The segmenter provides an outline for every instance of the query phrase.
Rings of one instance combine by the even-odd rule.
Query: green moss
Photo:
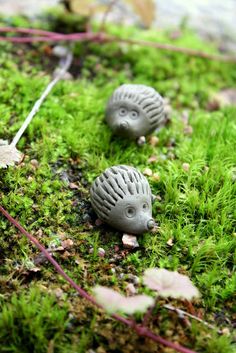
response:
[[[129,280],[128,273],[139,275],[149,266],[158,266],[180,271],[189,275],[202,294],[201,301],[195,304],[196,310],[203,310],[205,319],[214,322],[215,313],[223,311],[224,322],[216,322],[219,326],[231,328],[233,311],[232,302],[235,291],[235,233],[236,205],[235,164],[236,108],[226,108],[210,113],[205,109],[211,94],[222,88],[235,85],[236,77],[235,65],[192,57],[184,54],[116,43],[103,44],[79,43],[74,46],[75,63],[73,71],[78,79],[59,83],[47,99],[19,143],[19,147],[26,155],[23,163],[16,168],[0,170],[0,195],[3,206],[48,247],[59,247],[63,239],[70,238],[75,243],[67,254],[57,251],[54,255],[70,275],[84,287],[89,288],[97,283],[124,288]],[[2,274],[0,290],[1,301],[0,324],[0,352],[33,352],[51,352],[48,347],[54,346],[55,352],[85,352],[88,348],[101,346],[108,351],[115,350],[125,352],[137,351],[141,345],[129,332],[125,332],[113,322],[107,327],[107,319],[93,314],[95,310],[79,300],[79,308],[72,291],[47,263],[43,262],[38,273],[32,272],[33,260],[38,252],[1,216],[0,221],[0,270]],[[120,234],[106,226],[95,226],[89,203],[89,187],[92,180],[108,166],[121,163],[134,165],[142,171],[148,166],[161,177],[159,181],[149,178],[153,193],[160,196],[153,206],[153,214],[160,226],[159,232],[155,234],[148,233],[139,238],[140,248],[135,252],[123,252]],[[1,44],[0,113],[0,137],[11,140],[27,114],[50,79],[49,75],[55,63],[50,56],[45,57],[43,45],[24,46],[25,54],[17,53],[22,47],[13,47],[9,44]],[[114,89],[123,82],[141,83],[151,85],[170,100],[173,110],[171,123],[158,133],[159,143],[155,148],[148,143],[140,149],[135,143],[112,136],[111,132],[103,120],[106,101]],[[231,353],[231,336],[218,336],[212,331],[206,331],[202,325],[192,326],[191,331],[178,324],[175,329],[169,315],[165,314],[154,329],[165,336],[171,331],[170,339],[178,340],[184,338],[184,344],[202,352]],[[109,27],[110,33],[122,36],[172,43],[167,34],[128,28],[120,29]],[[187,31],[174,43],[211,52],[216,51]],[[67,296],[67,301],[60,301],[57,309],[55,297],[38,292],[41,285],[51,289],[62,286]],[[193,134],[185,134],[181,114],[188,108]],[[106,251],[105,259],[98,257],[98,247],[103,247]],[[69,312],[74,314],[74,322],[67,331]],[[157,155],[157,161],[149,165],[148,158]],[[189,163],[189,171],[183,171],[182,163]],[[73,189],[67,181],[76,182],[78,189]],[[115,335],[118,346],[109,338]],[[31,162],[32,158],[38,160],[38,166]],[[104,326],[109,334],[104,337]],[[116,244],[121,250],[113,250]],[[150,353],[156,349],[148,347]],[[120,342],[120,336],[125,338]]]

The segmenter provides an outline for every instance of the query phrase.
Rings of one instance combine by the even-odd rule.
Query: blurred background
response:
[[[104,11],[110,6],[109,16],[108,21],[116,22],[124,24],[133,24],[144,27],[165,28],[176,30],[180,29],[184,26],[194,30],[205,39],[214,41],[218,47],[220,51],[232,51],[236,52],[236,0],[193,0],[189,1],[185,0],[119,0],[115,1],[109,0],[20,0],[0,0],[0,13],[7,16],[19,14],[24,14],[31,17],[34,17],[51,7],[58,6],[63,7],[72,12],[93,17],[99,19],[103,16]]]

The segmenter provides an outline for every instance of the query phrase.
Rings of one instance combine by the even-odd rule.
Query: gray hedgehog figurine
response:
[[[162,97],[153,88],[139,84],[123,84],[114,91],[107,104],[105,120],[114,132],[119,135],[133,139],[136,139],[145,136],[153,131],[163,123],[165,117],[164,112],[164,106]]]
[[[123,165],[118,165],[106,169],[100,176],[96,178],[91,187],[90,192],[92,206],[100,219],[118,230],[131,234],[141,234],[151,229],[156,225],[152,217],[152,196],[149,184],[146,178],[136,169],[132,167]]]

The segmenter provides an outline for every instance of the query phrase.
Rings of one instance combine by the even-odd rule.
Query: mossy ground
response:
[[[74,242],[68,249],[55,251],[54,256],[72,278],[88,290],[96,283],[122,290],[131,280],[131,275],[141,275],[147,267],[162,267],[188,274],[203,296],[192,306],[182,301],[174,304],[201,317],[220,328],[228,329],[229,335],[219,335],[214,331],[192,321],[190,325],[164,309],[158,310],[151,324],[153,331],[203,353],[230,353],[234,351],[232,331],[235,312],[232,302],[236,287],[235,266],[236,172],[235,168],[236,108],[226,108],[210,113],[206,108],[211,94],[224,87],[233,87],[236,82],[235,64],[212,61],[154,49],[110,43],[105,45],[84,43],[74,46],[73,80],[60,82],[54,89],[27,130],[18,146],[25,154],[24,162],[15,168],[0,171],[0,193],[2,205],[47,247],[59,247],[66,238]],[[98,352],[171,352],[166,349],[141,338],[101,313],[76,295],[51,266],[40,258],[37,250],[4,219],[0,216],[0,352],[24,353],[65,352],[85,352],[91,348]],[[149,166],[160,178],[148,177],[153,193],[159,196],[153,207],[153,214],[160,226],[157,232],[139,237],[140,248],[135,251],[123,250],[120,233],[104,225],[97,226],[89,201],[89,187],[93,179],[107,167],[116,164],[134,165],[142,171]],[[0,138],[11,140],[34,103],[50,79],[51,69],[56,63],[49,54],[50,46],[40,44],[21,46],[0,43],[1,76],[0,81]],[[170,99],[173,110],[170,123],[158,133],[159,143],[153,147],[149,142],[141,148],[134,143],[114,137],[104,121],[104,109],[107,99],[115,88],[124,82],[141,83],[153,86],[165,97]],[[214,52],[214,48],[202,42],[192,34],[186,33],[174,41],[166,34],[129,28],[119,29],[112,27],[110,31],[115,34],[168,42]],[[186,133],[182,117],[183,110],[188,110],[192,134]],[[104,248],[106,252],[104,259],[98,256],[98,247]],[[16,19],[13,24],[24,24],[25,19]],[[189,163],[189,171],[184,170],[183,163]],[[156,162],[148,161],[151,156],[156,156]]]

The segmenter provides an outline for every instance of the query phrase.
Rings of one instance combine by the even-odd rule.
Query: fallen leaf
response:
[[[5,168],[8,166],[13,166],[16,162],[20,162],[22,158],[22,155],[14,146],[10,145],[0,145],[0,168]]]
[[[179,273],[175,271],[170,271],[163,269],[152,268],[146,270],[144,274],[143,281],[146,286],[151,289],[158,292],[158,295],[162,297],[182,298],[185,299],[190,300],[194,297],[199,297],[199,293],[198,289],[194,286],[188,277]]]
[[[132,7],[135,12],[140,18],[142,22],[146,27],[150,27],[153,22],[155,18],[156,9],[155,8],[155,2],[152,0],[126,0]]]
[[[94,295],[97,302],[109,313],[113,313],[120,312],[131,315],[137,312],[145,312],[148,308],[154,304],[154,300],[152,297],[145,295],[138,295],[130,297],[126,297],[117,292],[112,289],[106,287],[100,286],[96,286],[93,290]]]
[[[213,95],[211,99],[208,103],[207,107],[209,111],[217,110],[223,107],[228,106],[236,106],[236,89],[234,88],[226,88],[228,89],[224,89],[217,93]]]
[[[90,16],[98,12],[105,12],[107,8],[107,6],[103,6],[100,4],[95,4],[97,3],[93,0],[68,0],[68,1],[70,5],[70,10],[75,13],[84,16]]]

